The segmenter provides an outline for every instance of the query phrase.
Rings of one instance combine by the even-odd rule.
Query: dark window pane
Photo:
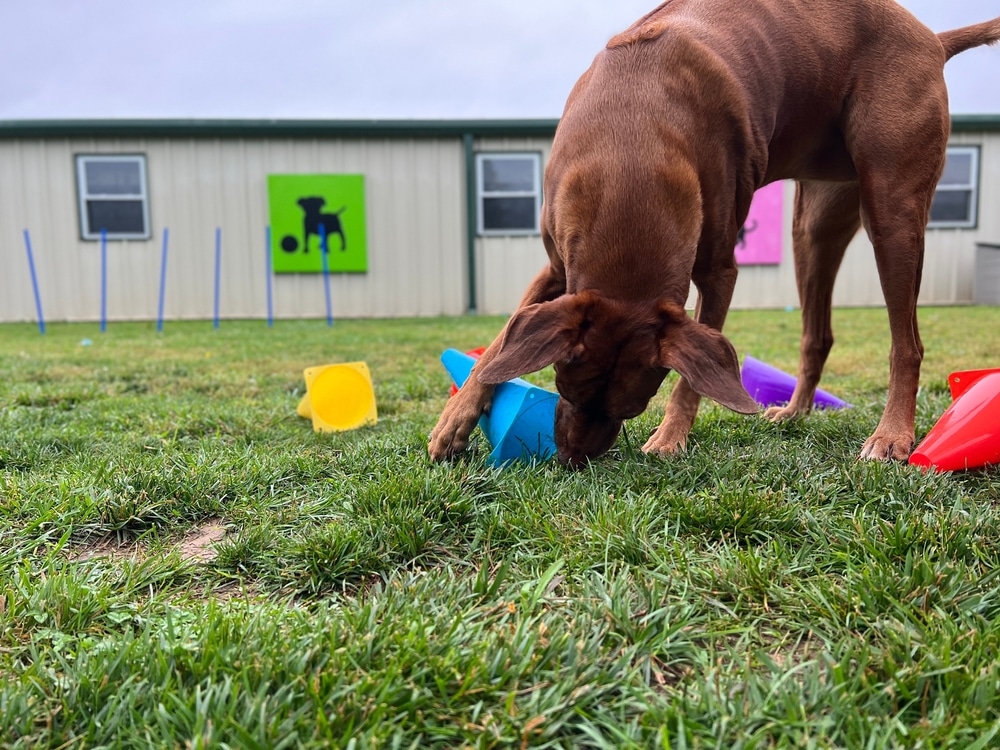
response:
[[[971,191],[939,191],[935,195],[931,209],[931,222],[968,222],[971,218]]]
[[[100,233],[101,229],[105,229],[109,235],[116,234],[132,234],[143,235],[147,234],[144,222],[142,201],[126,201],[87,201],[87,207],[89,231],[94,234]]]
[[[484,230],[537,230],[536,205],[535,198],[531,197],[516,198],[484,198],[483,203],[483,215]]]
[[[483,159],[483,187],[485,192],[531,192],[535,191],[534,170],[534,159],[525,159],[511,158],[509,159]]]
[[[945,167],[941,178],[938,184],[945,185],[970,185],[972,178],[972,154],[968,152],[949,152],[947,156]]]
[[[87,191],[89,195],[142,195],[139,163],[132,161],[115,161],[91,161],[85,162],[85,167]]]

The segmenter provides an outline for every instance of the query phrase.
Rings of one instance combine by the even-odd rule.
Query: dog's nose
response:
[[[590,459],[585,455],[581,454],[577,454],[559,449],[557,452],[557,459],[561,465],[572,470],[579,470],[583,468],[588,464]]]
[[[621,421],[602,418],[595,419],[580,412],[566,413],[564,419],[560,420],[557,413],[556,436],[557,458],[563,465],[573,469],[581,469],[591,461],[603,455],[615,444],[622,425]]]

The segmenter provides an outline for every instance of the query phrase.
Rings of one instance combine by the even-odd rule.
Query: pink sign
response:
[[[738,265],[751,265],[780,264],[782,256],[784,182],[775,182],[760,189],[755,193],[747,219],[740,231],[735,253]]]

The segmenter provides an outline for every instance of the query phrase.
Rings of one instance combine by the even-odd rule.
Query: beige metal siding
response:
[[[149,241],[108,242],[108,319],[156,319],[163,227],[170,227],[165,318],[209,318],[213,316],[215,228],[222,228],[222,261],[220,314],[227,318],[266,316],[265,227],[267,223],[267,175],[277,173],[362,173],[366,178],[368,273],[330,275],[335,317],[461,314],[467,309],[464,160],[461,142],[454,139],[163,139],[50,139],[0,141],[0,257],[5,265],[0,286],[0,320],[33,320],[36,313],[21,230],[30,229],[45,316],[49,320],[96,320],[100,313],[100,243],[80,241],[73,154],[81,153],[144,153],[147,157],[152,237]],[[321,317],[326,314],[322,275],[280,274],[273,279],[275,317]]]

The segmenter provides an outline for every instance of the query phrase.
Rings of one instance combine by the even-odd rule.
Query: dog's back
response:
[[[556,141],[569,140],[579,149],[580,134],[617,131],[621,139],[633,132],[644,140],[661,133],[669,122],[670,137],[731,153],[737,147],[746,157],[745,171],[755,174],[757,186],[782,178],[847,179],[854,177],[852,163],[831,158],[831,142],[843,137],[837,131],[859,90],[905,88],[905,96],[923,96],[939,77],[946,57],[938,37],[893,0],[670,0],[609,42],[569,97]],[[923,50],[920,67],[909,62],[906,81],[868,81],[880,68],[869,64],[873,58],[891,58],[903,49],[911,61],[913,49]],[[621,113],[615,129],[608,128],[608,118]]]

